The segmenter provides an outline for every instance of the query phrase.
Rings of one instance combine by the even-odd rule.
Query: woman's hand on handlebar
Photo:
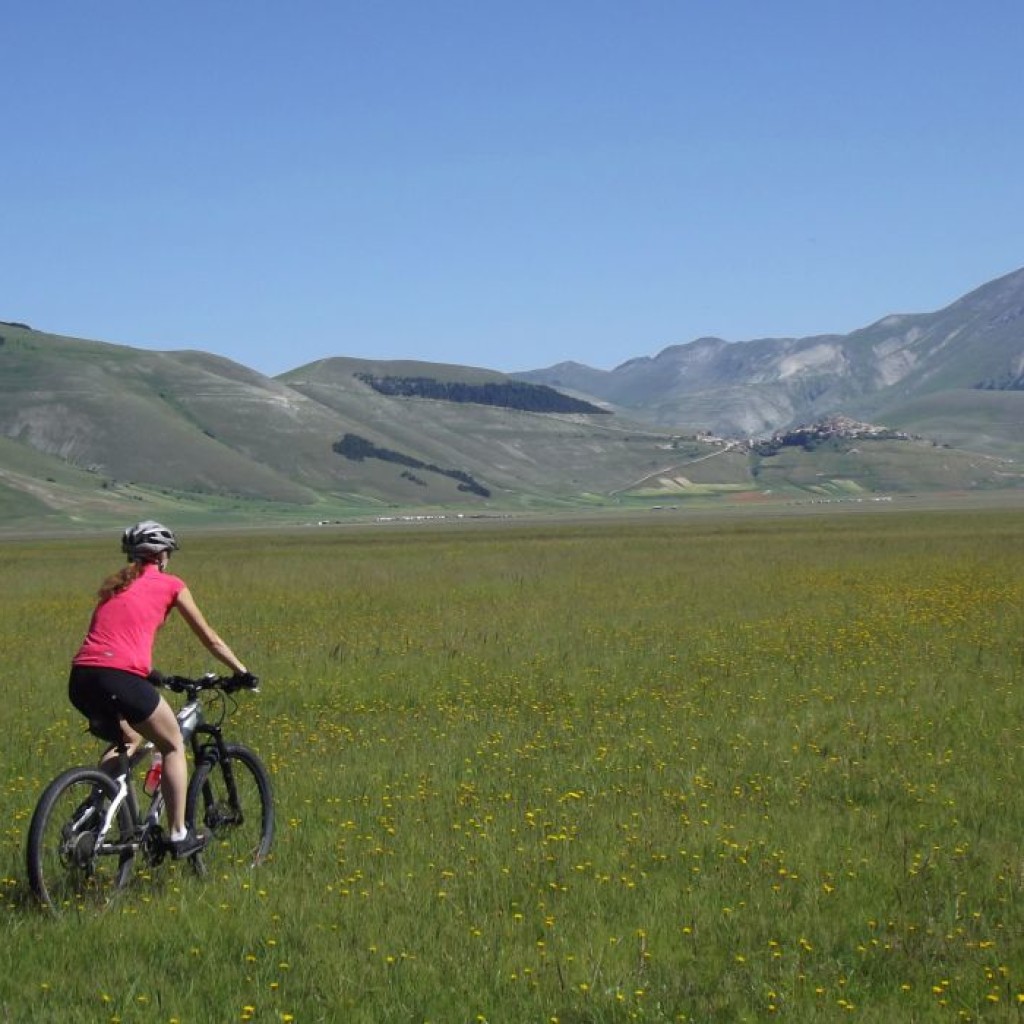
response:
[[[197,679],[165,674],[155,669],[149,673],[147,678],[153,685],[166,688],[176,692],[182,692],[194,685],[200,689],[219,689],[228,692],[244,689],[256,692],[260,687],[260,678],[251,672],[237,673],[231,676],[219,677],[212,673]]]

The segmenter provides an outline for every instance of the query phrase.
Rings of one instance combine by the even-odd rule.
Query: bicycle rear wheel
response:
[[[58,912],[103,907],[129,879],[133,855],[131,851],[105,852],[98,842],[100,830],[112,800],[119,790],[112,778],[96,768],[73,768],[59,775],[44,791],[36,807],[30,824],[26,852],[27,873],[32,892],[42,904]],[[131,835],[133,821],[126,801],[121,806],[104,839],[109,843]]]
[[[193,827],[209,832],[210,841],[203,853],[204,861],[213,856],[219,863],[248,867],[258,865],[266,858],[272,842],[274,826],[274,806],[269,775],[259,759],[249,748],[227,743],[224,756],[216,760],[204,760],[199,763],[190,782],[186,804],[186,819]]]

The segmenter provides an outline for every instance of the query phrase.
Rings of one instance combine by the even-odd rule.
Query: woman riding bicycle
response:
[[[133,750],[145,739],[152,741],[163,756],[162,791],[171,828],[169,849],[174,859],[190,857],[204,848],[208,837],[185,827],[185,808],[188,771],[183,739],[174,711],[149,680],[155,635],[173,608],[178,611],[207,650],[237,674],[248,674],[244,665],[206,621],[183,580],[166,572],[171,553],[179,548],[174,533],[159,523],[148,519],[124,530],[121,550],[127,555],[129,564],[103,582],[86,637],[73,659],[69,682],[69,697],[74,706],[90,720],[118,718],[124,742]],[[116,748],[110,748],[101,761],[101,766],[117,764]]]

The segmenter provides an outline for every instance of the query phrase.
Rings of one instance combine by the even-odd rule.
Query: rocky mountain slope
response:
[[[713,337],[667,347],[655,356],[632,359],[608,372],[569,362],[517,375],[522,379],[547,384],[605,401],[649,423],[680,428],[702,428],[730,437],[758,436],[827,415],[842,414],[910,429],[925,422],[944,439],[964,440],[963,424],[972,420],[996,441],[1024,443],[1024,272],[1024,268],[978,288],[939,312],[914,315],[892,315],[851,334],[729,343]],[[945,403],[949,422],[940,425],[935,411]]]

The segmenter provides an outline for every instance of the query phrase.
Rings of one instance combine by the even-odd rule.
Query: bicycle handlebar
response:
[[[195,679],[176,675],[167,675],[155,670],[149,674],[149,680],[158,687],[164,687],[176,693],[187,693],[193,696],[204,690],[219,690],[227,694],[242,690],[258,692],[260,688],[260,678],[251,673],[238,674],[227,676],[218,676],[212,672]]]

